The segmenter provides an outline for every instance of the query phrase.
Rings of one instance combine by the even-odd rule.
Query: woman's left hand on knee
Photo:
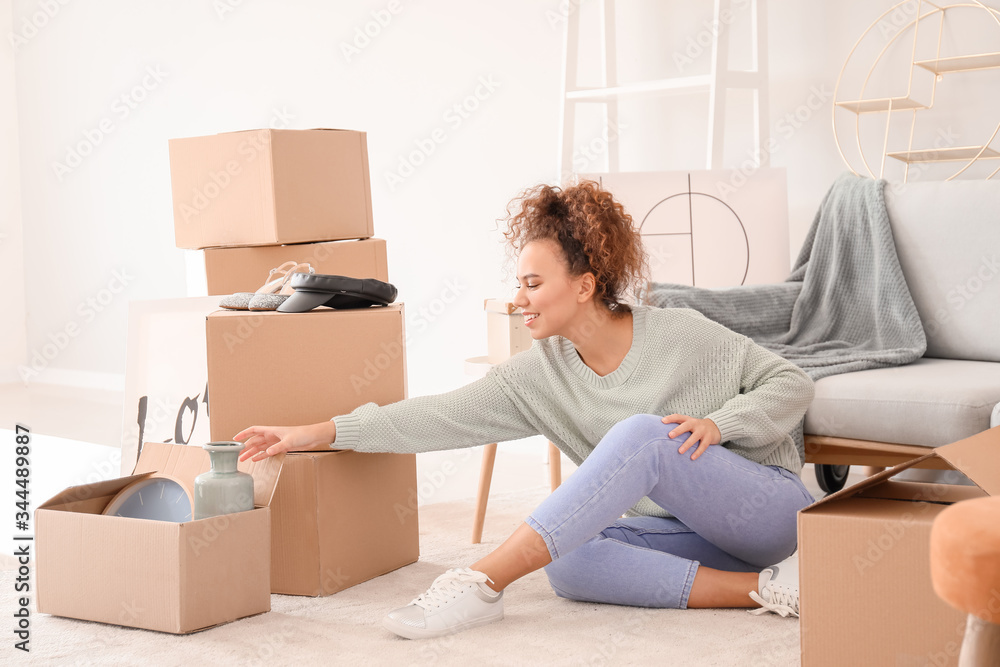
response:
[[[710,419],[701,419],[679,414],[671,414],[662,418],[662,423],[677,423],[678,425],[669,432],[667,437],[674,438],[683,433],[687,432],[691,434],[678,450],[678,454],[684,454],[697,442],[697,447],[690,458],[695,461],[705,449],[712,445],[718,444],[721,440],[721,432],[715,423]]]

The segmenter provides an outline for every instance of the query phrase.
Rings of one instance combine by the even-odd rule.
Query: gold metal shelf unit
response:
[[[885,112],[886,116],[878,178],[884,178],[886,157],[905,163],[904,182],[909,173],[909,164],[967,161],[963,167],[945,180],[951,180],[966,170],[978,160],[1000,159],[1000,153],[989,146],[1000,131],[1000,121],[983,145],[954,147],[916,148],[912,146],[917,112],[933,108],[937,91],[937,83],[945,74],[1000,69],[1000,52],[992,52],[941,57],[941,38],[947,11],[953,11],[958,8],[982,9],[996,27],[1000,28],[1000,11],[975,0],[940,6],[927,0],[918,0],[916,15],[907,25],[901,27],[882,48],[871,67],[861,87],[859,99],[837,102],[837,93],[850,60],[865,37],[888,16],[913,1],[906,0],[889,9],[861,35],[848,55],[838,79],[834,94],[834,105],[855,114],[855,130],[858,151],[865,169],[871,177],[875,177],[861,144],[860,115]],[[911,28],[914,35],[905,95],[865,99],[865,91],[876,67],[893,44]],[[890,124],[893,112],[911,111],[909,139],[906,150],[888,151]],[[915,59],[921,22],[932,17],[938,18],[936,51],[934,59]],[[918,67],[935,75],[930,87],[930,101],[926,103],[915,100],[913,94],[913,74]],[[842,159],[851,166],[840,144],[835,113],[833,118],[835,139]],[[1000,171],[999,167],[985,178],[991,178]]]
[[[956,161],[979,159],[995,159],[1000,158],[1000,153],[986,146],[974,146],[970,147],[959,147],[891,152],[886,155],[907,163],[918,163]]]
[[[970,71],[985,69],[991,69],[1000,67],[1000,52],[959,56],[930,60],[917,61],[913,63],[936,74]]]
[[[897,110],[908,110],[925,109],[930,108],[929,106],[914,100],[908,97],[894,97],[890,98],[882,98],[837,102],[836,106],[844,108],[857,114],[883,112]]]

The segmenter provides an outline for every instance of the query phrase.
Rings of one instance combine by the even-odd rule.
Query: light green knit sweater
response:
[[[691,309],[634,305],[632,346],[617,369],[602,377],[585,365],[570,341],[558,335],[535,341],[531,348],[491,368],[484,377],[453,391],[435,395],[413,397],[383,406],[370,402],[334,419],[337,435],[330,448],[372,452],[414,453],[468,447],[542,434],[579,466],[616,422],[641,412],[663,416],[675,413],[713,420],[721,432],[723,447],[759,464],[780,466],[798,474],[802,466],[791,432],[807,410],[814,394],[813,381],[794,364]],[[666,512],[645,498],[633,508],[634,513],[667,516]]]

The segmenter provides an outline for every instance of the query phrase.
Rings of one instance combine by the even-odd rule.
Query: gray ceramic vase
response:
[[[194,486],[194,507],[193,516],[194,520],[225,514],[246,511],[254,509],[254,485],[252,476],[237,469],[239,453],[244,449],[244,444],[236,441],[221,441],[204,444],[203,448],[208,451],[211,459],[211,470],[195,477]]]

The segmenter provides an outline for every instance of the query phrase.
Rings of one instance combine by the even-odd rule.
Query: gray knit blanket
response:
[[[710,289],[665,283],[651,283],[638,300],[652,306],[694,308],[710,319],[744,335],[801,367],[814,380],[840,373],[908,364],[921,357],[926,349],[925,334],[898,261],[883,194],[885,181],[864,178],[848,173],[839,177],[824,197],[789,277],[783,283]],[[804,461],[801,426],[795,438]]]

